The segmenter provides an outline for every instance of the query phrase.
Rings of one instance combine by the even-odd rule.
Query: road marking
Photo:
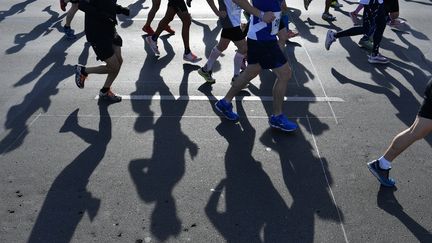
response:
[[[309,117],[306,115],[307,122],[310,130],[311,131],[310,133],[312,137],[315,149],[316,149],[317,155],[320,161],[322,170],[324,174],[325,179],[327,183],[327,186],[329,190],[331,196],[338,215],[340,224],[344,237],[346,243],[349,243],[346,232],[344,226],[342,217],[338,206],[333,192],[331,188],[330,184],[326,171],[326,166],[325,166],[323,161],[322,160],[319,149],[317,145],[316,139],[311,125]]]
[[[223,98],[225,96],[214,96],[210,97],[206,96],[198,96],[176,95],[119,95],[125,100],[165,100],[180,101],[178,100],[187,101],[216,101]],[[283,101],[294,102],[344,102],[343,98],[335,97],[308,97],[295,96],[291,97],[285,97]],[[260,101],[269,102],[273,101],[273,97],[269,96],[236,96],[235,98],[236,100],[251,101]],[[96,96],[95,99],[99,99],[99,96]]]

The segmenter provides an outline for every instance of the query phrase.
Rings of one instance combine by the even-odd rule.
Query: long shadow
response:
[[[332,177],[328,167],[328,163],[326,159],[322,157],[316,157],[313,152],[315,148],[307,141],[306,136],[300,129],[296,131],[295,136],[290,136],[268,129],[260,138],[260,142],[279,154],[283,179],[286,186],[293,199],[293,202],[290,208],[290,219],[294,224],[287,233],[291,237],[293,241],[282,241],[285,242],[315,242],[314,237],[316,231],[314,227],[316,218],[337,222],[343,221],[343,215],[339,208],[335,205],[329,192],[329,188],[333,183]],[[311,133],[322,133],[319,123],[312,128],[319,131],[314,131]],[[327,239],[333,242],[339,242],[344,239]],[[315,124],[315,119],[310,123]]]
[[[222,179],[216,186],[208,201],[205,210],[207,216],[211,222],[227,242],[294,242],[293,235],[288,233],[296,224],[292,219],[290,211],[284,200],[274,187],[269,177],[263,169],[261,163],[253,158],[252,154],[255,141],[256,132],[249,122],[245,114],[244,110],[240,102],[237,102],[237,111],[241,116],[240,125],[236,125],[231,122],[221,122],[216,128],[219,134],[227,140],[228,145],[225,155],[225,160],[226,178]],[[225,205],[223,210],[221,210],[219,204]],[[223,198],[224,202],[220,202]]]
[[[61,28],[61,22],[63,18],[66,14],[60,15],[55,11],[51,10],[51,6],[47,6],[43,11],[48,13],[51,17],[49,19],[33,28],[29,33],[20,33],[16,35],[14,41],[15,45],[6,50],[6,54],[10,54],[17,53],[25,47],[28,42],[33,41],[37,39],[41,36],[45,36],[49,34],[53,30],[52,27],[57,28],[60,32]]]
[[[18,86],[32,82],[34,80],[38,79],[33,88],[24,98],[24,100],[19,104],[12,106],[7,113],[7,118],[4,126],[9,132],[0,142],[0,154],[12,151],[20,146],[29,132],[27,122],[33,115],[41,109],[46,112],[50,106],[51,102],[50,97],[58,93],[58,84],[63,80],[68,78],[73,75],[73,68],[69,65],[64,65],[67,55],[66,50],[70,45],[70,43],[66,43],[62,40],[59,41],[53,45],[45,57],[43,57],[30,73],[27,74],[14,85]],[[42,74],[42,71],[51,66],[49,70]]]
[[[135,124],[135,129],[139,132],[144,132],[149,129],[153,129],[154,138],[153,143],[153,152],[151,158],[132,160],[129,165],[129,171],[139,196],[145,203],[154,203],[155,207],[151,216],[151,233],[160,241],[165,241],[180,234],[182,225],[181,221],[177,216],[175,199],[172,194],[175,186],[181,179],[185,172],[185,154],[188,149],[192,160],[197,154],[198,150],[198,146],[183,133],[181,127],[181,120],[188,104],[188,100],[175,100],[173,95],[160,76],[154,77],[160,73],[160,69],[170,62],[174,54],[170,45],[165,41],[165,47],[167,51],[167,56],[154,63],[148,55],[141,73],[146,79],[138,82],[144,82],[144,87],[152,88],[144,91],[153,95],[157,92],[161,95],[173,98],[171,99],[161,99],[160,104],[162,114],[153,125],[153,113],[150,109],[150,101],[133,102],[132,106],[138,111],[138,108],[142,110]],[[199,66],[184,64],[183,69],[183,75],[179,90],[181,95],[187,95],[189,74],[193,71],[198,69]],[[157,84],[145,85],[149,74],[150,71],[150,78],[156,78]],[[141,94],[142,90],[137,88],[136,93]],[[155,71],[152,75],[151,71]]]
[[[28,5],[36,1],[37,0],[26,0],[26,1],[19,3],[16,4],[12,6],[11,7],[9,10],[4,11],[0,11],[0,22],[1,22],[6,18],[13,15],[18,14],[25,12],[27,5]]]
[[[91,175],[95,169],[104,157],[108,145],[112,136],[112,124],[110,116],[108,112],[108,104],[99,101],[99,108],[100,118],[98,131],[82,127],[78,123],[78,109],[69,115],[60,131],[62,133],[71,131],[90,145],[70,163],[55,179],[49,190],[28,240],[29,243],[38,242],[70,242],[77,226],[86,212],[92,221],[96,216],[100,205],[100,199],[93,197],[91,192],[86,189]]]
[[[222,29],[221,25],[218,20],[215,29],[211,29],[208,25],[193,19],[192,18],[192,23],[193,23],[199,26],[203,29],[203,42],[205,46],[205,57],[208,58],[212,50],[218,43],[218,37],[221,30]],[[213,66],[213,72],[215,72],[219,71],[221,67],[220,63],[217,59]]]
[[[392,215],[402,222],[405,226],[416,238],[420,242],[432,242],[432,234],[425,228],[408,215],[403,209],[402,205],[398,202],[394,194],[395,189],[391,188],[386,188],[381,186],[377,196],[377,205],[386,212],[391,215]]]
[[[289,14],[290,22],[292,22],[296,27],[300,34],[301,38],[303,38],[313,43],[317,43],[319,39],[316,35],[312,34],[311,30],[315,28],[314,26],[311,26],[307,24],[306,25],[307,21],[305,21],[300,18],[301,14],[301,10],[294,8],[289,7]]]
[[[128,16],[122,15],[118,15],[118,18],[121,23],[120,26],[123,28],[127,28],[131,26],[134,22],[132,19],[138,15],[139,13],[143,8],[143,3],[147,2],[145,1],[147,0],[139,0],[135,2],[128,5],[127,7],[130,11],[130,15]]]
[[[393,87],[397,88],[399,92],[394,92],[388,87],[384,87],[381,85],[374,85],[356,81],[349,78],[345,76],[336,70],[332,68],[331,72],[334,77],[342,84],[350,84],[369,91],[376,94],[382,94],[386,96],[391,103],[398,111],[396,115],[408,128],[412,123],[419,107],[420,107],[420,103],[408,89],[400,82],[394,78],[390,75],[382,68],[381,72],[382,74],[382,78],[388,81]],[[432,138],[430,137],[423,138],[430,144],[432,145]]]
[[[432,6],[432,3],[423,2],[423,1],[410,0],[406,0],[406,2],[410,2],[415,3],[422,5]]]

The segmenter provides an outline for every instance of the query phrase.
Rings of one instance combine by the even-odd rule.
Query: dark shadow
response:
[[[387,73],[384,68],[380,70],[382,74],[382,79],[386,80],[391,87],[386,87],[382,85],[374,85],[361,82],[353,80],[345,76],[333,68],[331,70],[332,75],[342,84],[350,84],[369,91],[376,94],[381,94],[385,95],[398,112],[395,116],[399,118],[407,127],[411,126],[411,125],[414,120],[418,110],[420,103],[412,93],[400,82]],[[432,145],[432,137],[425,137],[425,139],[428,143]],[[397,91],[392,90],[393,87],[397,89]],[[426,85],[426,80],[423,89],[423,91]]]
[[[185,172],[185,159],[187,149],[192,159],[198,154],[198,146],[183,133],[181,127],[181,120],[188,104],[188,100],[176,100],[161,76],[160,72],[171,60],[174,55],[171,45],[164,39],[165,48],[168,54],[155,62],[153,57],[147,56],[146,60],[140,74],[140,78],[137,82],[137,90],[134,95],[149,93],[153,96],[158,92],[161,96],[172,97],[172,99],[161,99],[160,103],[161,115],[153,125],[153,113],[150,109],[151,101],[137,101],[132,100],[132,106],[134,110],[140,114],[136,121],[134,128],[139,132],[144,132],[153,128],[154,139],[153,144],[153,152],[151,158],[132,160],[129,165],[129,171],[139,196],[146,203],[156,204],[151,216],[151,233],[160,241],[165,241],[180,234],[182,227],[182,223],[177,214],[175,199],[172,194],[175,186],[181,179]],[[179,94],[187,96],[189,74],[193,71],[197,70],[199,66],[187,64],[183,64],[183,75],[179,89]],[[154,81],[157,83],[151,83],[148,81]]]
[[[130,11],[130,15],[128,16],[122,15],[118,15],[118,18],[121,23],[120,26],[123,28],[127,28],[131,26],[134,22],[132,19],[137,16],[142,9],[145,9],[142,4],[146,2],[146,0],[139,0],[127,6],[127,7]]]
[[[18,14],[25,12],[27,5],[28,5],[36,1],[37,0],[26,0],[26,1],[19,3],[16,4],[12,6],[11,7],[9,10],[4,11],[0,11],[0,22],[1,22],[6,18],[13,15]]]
[[[210,27],[206,24],[200,22],[196,20],[192,19],[192,23],[193,23],[203,28],[203,42],[205,46],[205,57],[208,58],[213,48],[217,45],[219,41],[218,37],[222,27],[219,21],[217,21],[217,25],[214,29],[210,29]],[[213,66],[213,70],[211,71],[215,72],[219,71],[221,68],[220,62],[217,59]],[[223,53],[220,55],[223,56]]]
[[[290,216],[290,211],[284,200],[274,187],[269,177],[262,168],[261,162],[255,160],[252,155],[255,141],[256,132],[249,122],[244,112],[241,102],[237,102],[237,110],[241,117],[240,121],[241,125],[226,121],[221,122],[216,128],[219,134],[227,140],[228,145],[225,155],[225,160],[226,178],[221,180],[215,187],[205,208],[206,215],[215,227],[227,242],[294,242],[294,237],[288,233],[295,225]],[[219,205],[225,205],[221,210]]]
[[[397,218],[400,222],[404,224],[407,229],[413,234],[419,242],[432,242],[432,234],[425,228],[408,215],[403,209],[402,205],[398,202],[394,194],[397,188],[388,188],[381,186],[377,196],[377,203],[378,207],[382,209],[389,214]]]
[[[70,44],[71,43],[60,40],[53,45],[46,55],[39,61],[31,72],[27,74],[16,83],[15,87],[26,84],[38,79],[34,85],[32,90],[25,96],[23,101],[19,104],[12,106],[7,113],[7,118],[4,126],[9,132],[0,142],[0,154],[12,151],[20,146],[28,133],[28,122],[41,108],[44,113],[50,108],[51,101],[50,97],[58,93],[58,84],[63,80],[67,79],[73,75],[73,69],[71,65],[64,65],[67,55],[66,51]],[[48,67],[51,67],[45,73],[41,73]]]
[[[302,38],[306,39],[308,42],[317,43],[319,38],[315,35],[310,31],[316,27],[312,26],[311,26],[307,24],[306,25],[307,21],[305,21],[300,18],[301,12],[299,9],[293,8],[289,8],[289,19],[291,23],[293,23],[299,32],[301,37]]]
[[[260,138],[261,143],[276,152],[280,155],[281,170],[284,181],[287,188],[292,197],[293,202],[290,208],[290,215],[291,227],[288,227],[286,234],[290,236],[290,240],[280,242],[314,242],[315,222],[316,217],[326,220],[342,223],[343,219],[343,215],[339,208],[334,203],[328,187],[333,184],[332,176],[328,168],[328,163],[326,159],[322,157],[317,157],[314,152],[315,148],[307,139],[305,134],[299,129],[291,136],[288,134],[274,131],[269,128]],[[310,125],[315,130],[310,134],[319,134],[323,132],[322,123],[318,120],[310,120]],[[340,238],[338,239],[326,239],[332,242],[340,242],[344,240]]]
[[[71,132],[75,134],[88,144],[89,142],[89,147],[76,157],[55,179],[49,190],[28,240],[29,243],[38,242],[70,242],[77,226],[81,220],[85,213],[87,213],[91,221],[96,217],[100,204],[100,199],[93,197],[91,192],[86,189],[91,175],[95,169],[102,160],[106,152],[107,146],[111,139],[112,135],[112,124],[110,116],[108,112],[108,104],[103,102],[99,102],[99,108],[100,118],[98,131],[82,127],[78,123],[78,109],[71,113],[60,130],[60,133]]]
[[[62,33],[61,22],[66,13],[60,16],[56,11],[51,10],[51,6],[47,6],[43,11],[48,13],[51,17],[46,21],[36,26],[33,30],[28,33],[21,33],[16,35],[14,40],[15,46],[11,47],[6,50],[6,54],[11,54],[19,52],[28,42],[33,41],[42,36],[48,35],[53,29],[53,28],[57,28]],[[81,32],[81,37],[83,34]]]

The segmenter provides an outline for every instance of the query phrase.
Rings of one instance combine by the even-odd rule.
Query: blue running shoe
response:
[[[231,110],[233,108],[232,104],[224,100],[226,99],[221,99],[215,103],[215,108],[224,115],[225,118],[232,121],[238,121],[239,119],[239,115]]]
[[[65,34],[67,39],[76,39],[76,37],[74,33],[74,30],[69,27],[64,26],[63,29],[63,30]]]
[[[274,128],[287,132],[295,131],[298,127],[294,122],[289,121],[285,115],[281,114],[277,116],[273,115],[272,115],[269,120],[269,125],[273,128]]]
[[[379,161],[377,160],[367,163],[367,166],[370,171],[378,180],[380,182],[382,186],[389,187],[394,187],[396,183],[395,183],[394,179],[390,178],[389,177],[389,173],[390,169],[384,170],[386,169],[381,169],[379,165]]]

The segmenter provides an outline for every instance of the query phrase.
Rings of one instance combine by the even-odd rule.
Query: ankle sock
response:
[[[383,155],[378,161],[379,161],[379,167],[382,169],[386,170],[391,169],[391,162],[385,159]]]

